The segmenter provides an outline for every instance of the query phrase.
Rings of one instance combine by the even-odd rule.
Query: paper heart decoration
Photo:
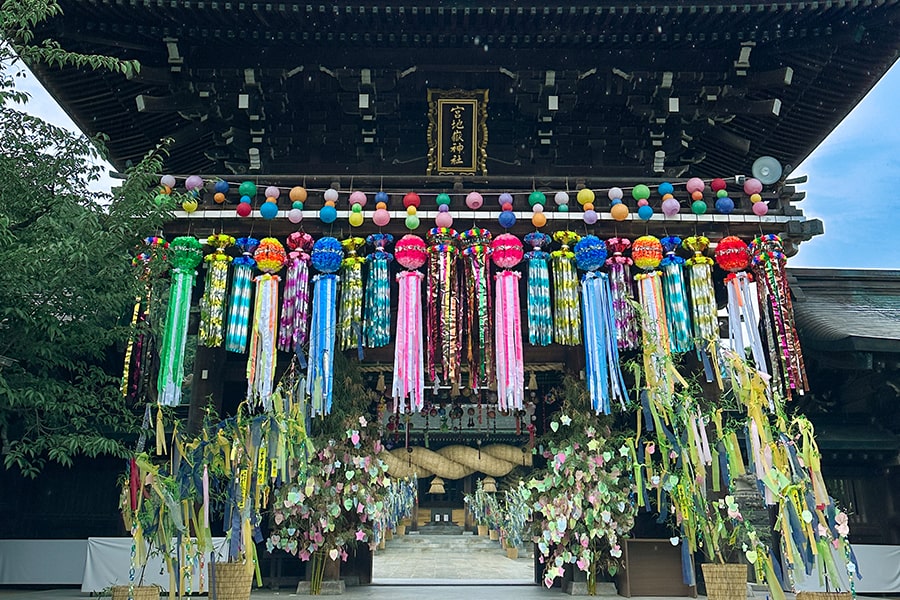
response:
[[[555,421],[552,421],[550,425],[551,429],[553,432],[557,432],[559,428],[559,423]]]
[[[676,546],[680,543],[680,539],[678,536],[674,536],[669,538],[669,540],[672,546]]]
[[[751,564],[755,564],[757,560],[758,556],[757,552],[754,550],[750,550],[745,553],[745,555],[747,559]]]
[[[352,480],[355,475],[355,471],[351,470],[349,470],[345,472],[345,476],[348,481]]]
[[[354,445],[358,445],[360,441],[360,436],[359,432],[355,431],[351,434],[351,441]]]
[[[284,514],[280,512],[276,512],[274,516],[274,520],[277,525],[279,525],[283,522],[284,518]]]
[[[329,557],[330,557],[332,561],[337,560],[337,559],[339,555],[339,551],[337,549],[333,549],[329,551]]]

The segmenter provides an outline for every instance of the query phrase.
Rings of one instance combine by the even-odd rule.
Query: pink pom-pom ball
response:
[[[583,215],[583,219],[585,223],[591,225],[597,222],[599,217],[596,211],[592,210],[586,210]]]
[[[750,178],[745,180],[743,188],[746,194],[751,195],[756,194],[761,192],[763,187],[762,183],[758,179]]]
[[[481,194],[475,191],[468,193],[465,202],[467,207],[472,210],[476,210],[480,208],[483,204],[483,198]]]
[[[273,198],[278,199],[280,195],[280,189],[275,186],[268,186],[265,191],[266,198]]]
[[[385,226],[389,223],[390,219],[390,213],[385,209],[377,209],[373,215],[373,221],[377,226],[381,227]]]
[[[367,202],[367,198],[366,194],[360,191],[355,191],[351,193],[349,199],[349,203],[352,207],[354,204],[358,204],[363,208]]]
[[[620,200],[623,198],[624,194],[623,190],[618,187],[613,187],[609,189],[607,196],[611,200]]]
[[[705,188],[705,184],[701,178],[695,177],[688,180],[686,184],[686,188],[689,193],[698,192],[702,192]]]
[[[505,233],[494,238],[491,244],[492,250],[492,260],[499,268],[508,269],[514,267],[523,259],[524,252],[522,242],[515,236],[511,234]]]
[[[292,223],[296,224],[301,222],[303,218],[302,210],[296,209],[291,209],[288,213],[288,220]]]
[[[452,227],[453,219],[449,212],[440,212],[435,219],[435,223],[437,227],[442,227],[447,228]]]
[[[680,205],[679,201],[673,198],[665,200],[662,204],[662,209],[663,213],[667,216],[673,216],[679,213],[680,209]]]
[[[763,216],[767,214],[769,208],[767,202],[757,202],[753,204],[752,209],[755,215],[759,216]]]
[[[407,234],[398,241],[395,246],[395,258],[400,265],[407,269],[412,270],[418,269],[426,262],[427,256],[426,243],[419,237],[411,234]]]

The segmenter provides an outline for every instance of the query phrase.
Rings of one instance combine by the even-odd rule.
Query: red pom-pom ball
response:
[[[663,249],[660,240],[654,236],[647,235],[637,238],[632,245],[632,257],[634,264],[643,270],[651,270],[658,267],[663,257]]]
[[[513,267],[520,263],[523,258],[523,247],[522,243],[517,237],[511,234],[505,233],[497,236],[491,243],[492,251],[492,261],[499,267],[503,269],[508,269]]]
[[[237,205],[236,210],[237,214],[242,217],[248,217],[252,211],[252,207],[250,203],[246,203],[242,202]]]
[[[409,192],[404,196],[403,201],[404,207],[414,206],[418,208],[421,203],[420,197],[414,192]]]
[[[426,244],[420,237],[411,234],[407,234],[396,243],[394,255],[398,263],[406,269],[413,270],[420,268],[426,261],[427,257]]]
[[[735,236],[728,236],[720,240],[715,251],[715,258],[720,267],[729,272],[737,272],[745,270],[749,266],[750,260],[750,256],[747,244],[739,238]]]

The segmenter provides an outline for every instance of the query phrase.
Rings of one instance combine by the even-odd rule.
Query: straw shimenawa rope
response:
[[[388,465],[388,472],[392,477],[401,478],[416,475],[420,478],[436,475],[444,479],[456,480],[477,472],[496,477],[504,476],[517,466],[532,466],[532,452],[515,446],[498,444],[483,447],[480,451],[476,448],[459,445],[445,447],[435,452],[422,447],[412,447],[410,452],[405,448],[398,448],[388,452],[383,452],[378,456]]]

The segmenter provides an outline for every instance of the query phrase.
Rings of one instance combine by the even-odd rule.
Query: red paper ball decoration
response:
[[[252,211],[252,207],[250,203],[246,203],[242,202],[243,203],[239,203],[236,209],[237,214],[242,217],[248,217]]]
[[[395,258],[400,265],[409,270],[414,270],[419,268],[426,263],[427,255],[427,248],[425,242],[420,237],[410,234],[406,234],[396,243],[394,252]]]
[[[715,251],[715,258],[720,267],[729,272],[737,272],[745,270],[749,266],[750,258],[748,247],[746,243],[736,236],[728,236],[720,240]]]
[[[419,196],[414,192],[409,192],[404,196],[403,201],[404,207],[408,207],[413,206],[418,208],[421,204],[421,200]]]
[[[492,251],[491,257],[494,263],[499,267],[503,269],[508,269],[517,265],[523,258],[524,253],[522,243],[516,236],[508,233],[498,235],[491,243]]]
[[[663,257],[663,248],[659,239],[654,236],[647,235],[637,238],[632,245],[632,257],[634,264],[643,270],[652,270],[658,267]]]

